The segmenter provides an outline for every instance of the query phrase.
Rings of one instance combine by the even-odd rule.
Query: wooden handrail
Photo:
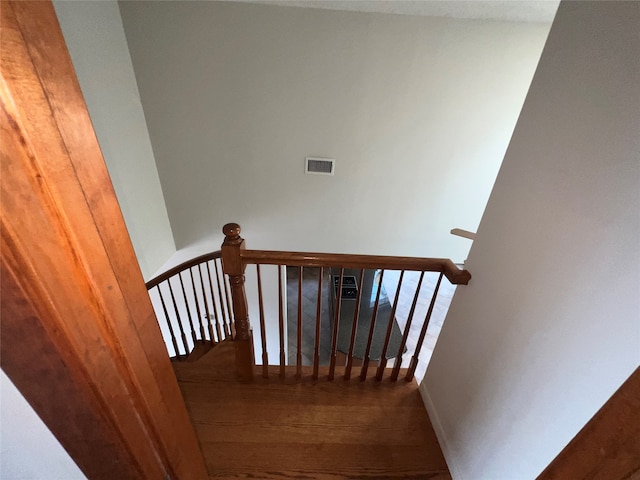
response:
[[[362,255],[298,252],[259,250],[243,250],[240,255],[245,264],[261,264],[295,266],[328,267],[334,267],[376,269],[441,272],[453,284],[467,285],[472,275],[466,270],[460,269],[450,259],[390,256]],[[148,290],[177,274],[199,264],[215,259],[221,258],[221,250],[204,254],[186,261],[151,279],[145,284]]]
[[[391,256],[361,255],[295,252],[258,250],[242,250],[241,257],[244,264],[263,264],[296,266],[356,268],[419,271],[427,271],[443,273],[452,284],[461,285],[467,285],[472,275],[466,270],[460,269],[450,259],[438,258],[422,258]]]
[[[215,259],[221,258],[221,252],[219,249],[218,251],[210,252],[186,261],[155,277],[145,283],[147,290],[149,290],[164,281],[190,268],[198,265]]]
[[[456,228],[455,228],[450,231],[451,234],[472,240],[476,239],[475,238],[476,233],[467,230]]]

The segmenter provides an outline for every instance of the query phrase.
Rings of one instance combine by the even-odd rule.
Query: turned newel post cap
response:
[[[240,235],[241,229],[240,225],[236,223],[229,223],[225,225],[224,226],[222,230],[226,237],[236,237]]]
[[[236,240],[240,238],[241,228],[237,223],[229,223],[224,226],[222,230],[225,235],[226,240]]]

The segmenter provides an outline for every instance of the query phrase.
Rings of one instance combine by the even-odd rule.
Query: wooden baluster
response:
[[[217,342],[223,341],[222,340],[221,330],[219,320],[219,316],[216,304],[213,286],[213,282],[209,264],[209,262],[206,262],[207,271],[209,282],[212,304],[214,319],[215,327],[217,338]],[[213,337],[212,335],[212,341],[216,341]],[[221,310],[223,307],[221,304]],[[214,267],[215,269],[215,262]]]
[[[313,379],[318,380],[319,360],[320,334],[321,317],[322,305],[322,287],[324,270],[321,266],[319,270],[318,286],[317,309],[316,315],[315,336],[314,364],[313,375]]]
[[[241,256],[245,246],[244,241],[240,236],[241,230],[239,224],[231,223],[223,227],[225,238],[221,248],[223,264],[223,272],[228,275],[231,288],[231,293],[233,304],[233,320],[235,331],[234,342],[237,374],[241,380],[249,381],[253,379],[254,358],[253,342],[248,313],[248,307],[244,285],[245,279],[244,275],[245,267]]]
[[[278,287],[279,309],[279,338],[280,360],[280,378],[285,379],[285,363],[286,359],[285,348],[284,323],[284,299],[282,271],[285,267],[278,264]]]
[[[332,335],[332,340],[330,364],[328,379],[330,381],[334,380],[337,352],[337,342],[340,313],[342,296],[343,277],[344,273],[344,268],[341,268],[337,293],[336,298],[336,302],[334,316],[334,321]],[[331,288],[334,288],[332,281]]]
[[[235,338],[236,329],[235,324],[234,306],[230,292],[231,289],[230,284],[230,278],[225,278],[223,274],[223,282],[225,289],[227,305],[229,325],[229,334],[231,338]]]
[[[381,381],[386,367],[387,362],[386,353],[387,355],[388,346],[391,336],[393,327],[395,323],[395,315],[399,299],[403,279],[405,271],[402,269],[400,276],[389,320],[387,328],[383,347],[376,376],[376,380]]]
[[[435,304],[441,281],[443,277],[443,273],[440,273],[428,310],[420,334],[415,350],[414,354],[411,360],[405,379],[408,382],[412,381],[415,373],[416,368],[418,363],[418,359],[423,342],[426,335],[427,329]]]
[[[298,285],[298,301],[297,334],[297,346],[296,369],[296,378],[299,379],[301,378],[302,366],[302,336],[303,332],[302,311],[302,295],[303,289],[302,285],[303,279],[303,268],[301,265],[298,269],[299,280]]]
[[[360,268],[360,275],[358,283],[358,291],[355,306],[354,318],[353,318],[350,342],[346,368],[345,367],[344,379],[349,381],[353,365],[353,354],[357,332],[357,327],[361,303],[361,297],[363,286],[364,274],[365,270]]]
[[[189,267],[189,272],[190,276],[196,308],[199,324],[201,339],[205,341],[206,337],[204,326],[202,322],[202,315],[200,307],[200,304],[194,280],[193,273],[193,269]]]
[[[231,314],[229,307],[223,295],[223,287],[224,273],[221,277],[218,270],[218,264],[219,262],[214,259],[214,268],[216,275],[216,280],[219,300],[221,309],[222,319],[223,326],[225,339],[231,336],[230,327],[231,322],[230,318]],[[227,320],[227,313],[229,316],[229,320]]]
[[[268,364],[269,366],[268,358],[264,312],[263,297],[261,279],[260,264],[256,264],[259,306],[260,325],[261,333],[262,355],[262,362],[263,378],[268,378]]]
[[[400,369],[402,364],[404,351],[409,334],[418,300],[419,299],[421,286],[425,273],[423,270],[420,275],[414,296],[404,332],[391,374],[391,381],[397,381]]]
[[[181,320],[181,319],[175,298],[170,279],[167,280],[169,288],[171,299],[173,303],[174,309],[176,315],[177,321],[181,335],[181,337],[185,351],[185,356],[189,355],[190,351],[188,345],[186,337]],[[184,288],[183,291],[184,293]]]
[[[170,332],[172,344],[175,352],[175,356],[179,358],[179,351],[178,346],[173,328],[166,306],[160,287],[160,283],[156,287],[159,294],[166,321]]]
[[[198,264],[198,271],[200,280],[200,284],[202,293],[205,310],[205,316],[207,328],[209,335],[210,341],[214,342],[214,336],[213,329],[211,321],[211,315],[208,303],[206,290],[204,284],[201,266],[203,264]],[[203,335],[203,340],[205,339]]]
[[[181,289],[183,294],[183,298],[185,303],[188,318],[191,330],[191,335],[195,346],[197,339],[197,335],[193,323],[191,313],[189,306],[187,297],[182,278],[181,273],[178,273],[178,277],[180,281]],[[171,288],[170,279],[167,282]],[[190,352],[187,350],[187,354]]]
[[[370,359],[369,358],[370,352],[374,331],[377,314],[379,305],[379,301],[381,293],[384,270],[381,270],[378,285],[378,289],[376,294],[376,298],[372,315],[368,338],[367,344],[363,360],[360,376],[360,380],[362,381],[366,380],[368,367]]]

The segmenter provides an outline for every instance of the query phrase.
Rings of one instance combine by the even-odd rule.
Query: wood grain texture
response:
[[[256,265],[257,281],[259,309],[261,340],[262,358],[263,371],[262,373],[264,378],[268,378],[268,367],[269,363],[268,358],[267,345],[265,321],[264,306],[261,276],[260,265]]]
[[[453,235],[459,236],[465,238],[473,240],[475,239],[475,233],[470,231],[458,228],[454,228],[449,232]]]
[[[537,480],[635,480],[640,478],[640,369],[639,367],[544,471]]]
[[[2,252],[0,274],[1,293],[0,310],[0,332],[1,344],[0,355],[3,369],[28,400],[30,404],[68,452],[82,471],[90,478],[102,479],[117,478],[142,478],[142,470],[133,457],[124,449],[120,447],[121,439],[117,431],[99,411],[104,407],[99,396],[93,390],[84,371],[74,364],[72,344],[63,337],[53,341],[51,337],[50,324],[42,323],[41,318],[55,319],[59,314],[45,301],[46,293],[36,285],[25,285],[21,262],[13,259],[7,253],[15,247],[7,236],[3,235],[1,248]],[[3,131],[3,152],[10,152],[9,146]],[[51,383],[55,383],[55,389],[51,390]]]
[[[2,341],[2,367],[84,471],[91,478],[203,478],[205,471],[199,446],[188,417],[100,151],[51,2],[2,2],[1,40],[2,172],[2,274],[18,284],[2,290],[2,304],[13,309],[3,317],[3,327],[17,331],[30,321],[41,335],[26,336],[19,342]],[[86,451],[106,448],[102,439],[116,437],[104,454],[128,469],[116,474],[105,474],[102,457]],[[90,413],[80,417],[69,415],[65,390],[60,387],[65,384]],[[49,364],[58,368],[48,376],[36,376],[40,361],[31,356],[40,351],[47,352]],[[79,434],[85,429],[98,429],[109,428],[92,436]]]
[[[239,379],[246,381],[251,381],[253,377],[253,370],[255,363],[253,355],[253,341],[248,311],[248,307],[245,288],[245,271],[246,265],[242,262],[241,253],[245,248],[244,240],[240,236],[240,226],[232,223],[224,226],[223,231],[225,238],[221,248],[223,271],[228,277],[231,293],[231,303],[233,310],[233,323],[236,332],[233,337],[235,346],[236,366],[235,370]]]
[[[178,265],[155,277],[145,283],[147,290],[149,290],[164,281],[192,267],[221,257],[221,251],[215,251],[213,252],[207,253],[193,258]]]
[[[222,342],[196,363],[174,365],[189,411],[202,445],[211,479],[225,478],[284,479],[445,479],[451,478],[415,383],[393,383],[386,381],[325,381],[330,369],[323,367],[319,369],[320,381],[313,381],[314,366],[303,367],[302,381],[296,379],[296,366],[287,367],[287,378],[283,381],[278,378],[279,367],[273,366],[268,380],[257,375],[252,384],[237,383],[233,371],[234,360],[232,345]]]
[[[299,252],[252,250],[243,250],[241,254],[242,260],[246,265],[255,263],[293,266],[332,267],[397,270],[442,272],[452,284],[458,284],[467,285],[471,278],[471,274],[466,270],[459,269],[450,259],[365,255]]]

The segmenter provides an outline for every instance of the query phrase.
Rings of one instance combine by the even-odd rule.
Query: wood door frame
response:
[[[640,366],[632,374],[614,394],[539,476],[537,480],[562,480],[566,479],[579,480],[583,479],[596,480],[640,480]]]
[[[51,1],[2,1],[0,8],[1,71],[0,84],[2,199],[0,207],[1,247],[1,364],[4,371],[89,479],[203,479],[208,478],[204,459],[174,374],[125,225]]]

